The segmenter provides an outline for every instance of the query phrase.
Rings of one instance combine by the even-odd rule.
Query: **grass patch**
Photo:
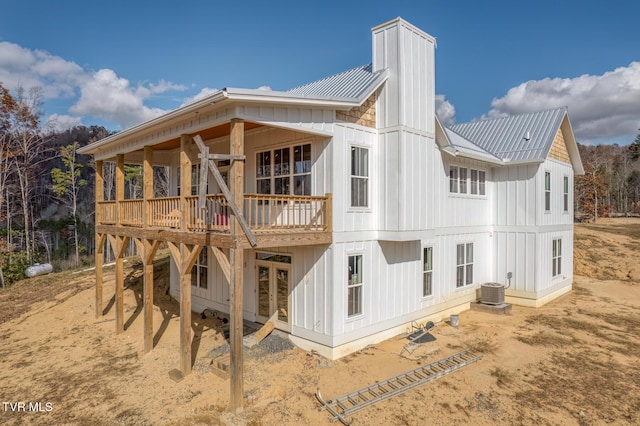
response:
[[[512,383],[514,377],[513,373],[499,366],[490,371],[490,375],[496,378],[496,384],[500,387],[504,387]]]
[[[496,351],[498,346],[495,340],[495,335],[491,335],[484,333],[472,340],[465,342],[465,345],[470,351],[478,353],[487,354],[491,354]]]

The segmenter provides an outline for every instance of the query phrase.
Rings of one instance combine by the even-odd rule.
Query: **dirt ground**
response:
[[[177,383],[168,373],[179,366],[179,306],[163,292],[168,280],[167,259],[156,260],[156,287],[154,319],[155,347],[148,355],[143,352],[141,304],[141,272],[134,259],[129,259],[125,295],[125,332],[116,336],[112,301],[104,318],[94,318],[94,271],[56,274],[25,281],[0,292],[0,424],[161,425],[315,425],[330,424],[327,411],[319,412],[315,392],[319,387],[327,400],[468,348],[484,355],[482,360],[437,380],[351,415],[353,425],[454,425],[458,424],[559,425],[640,424],[640,219],[621,219],[575,225],[575,290],[537,310],[514,306],[510,315],[500,316],[471,310],[461,313],[457,329],[444,322],[434,328],[435,341],[420,346],[408,358],[399,354],[408,342],[402,335],[333,362],[299,349],[249,352],[245,364],[245,411],[237,416],[226,412],[230,383],[211,372],[214,350],[224,344],[220,321],[193,313],[194,342],[192,348],[195,357],[193,373]],[[114,270],[105,272],[105,298],[113,294]]]

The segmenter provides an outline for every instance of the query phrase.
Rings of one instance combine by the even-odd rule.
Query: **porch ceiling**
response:
[[[199,134],[202,138],[205,141],[230,135],[230,123],[228,122],[205,130],[190,134],[192,136]],[[154,150],[172,150],[180,147],[180,136],[172,139],[153,145]],[[245,122],[245,131],[261,127],[264,125],[261,124],[250,122]]]

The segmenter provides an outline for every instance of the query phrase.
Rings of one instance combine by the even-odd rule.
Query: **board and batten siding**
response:
[[[437,164],[435,157],[439,155],[436,151],[434,138],[405,130],[382,132],[379,137],[379,146],[380,154],[374,172],[379,175],[380,184],[376,194],[378,198],[378,229],[386,231],[407,231],[433,229],[434,219],[434,196]]]
[[[433,201],[436,206],[436,228],[447,228],[456,227],[461,228],[461,232],[468,232],[463,229],[469,227],[485,227],[488,233],[491,222],[492,200],[494,196],[494,189],[492,183],[492,169],[482,162],[458,157],[454,158],[446,154],[440,153],[441,159],[435,167],[438,171],[437,178],[432,186],[436,185],[439,191]],[[456,166],[485,171],[486,182],[485,184],[486,196],[470,195],[470,189],[467,187],[467,194],[450,193],[449,171],[451,166]]]
[[[376,228],[375,217],[380,205],[375,190],[379,184],[380,174],[376,167],[376,163],[379,153],[379,148],[377,143],[377,135],[374,129],[348,123],[335,124],[335,133],[331,142],[333,155],[331,163],[326,163],[326,171],[330,178],[332,196],[333,208],[333,232],[372,231]],[[368,170],[369,176],[368,187],[368,207],[351,207],[351,150],[354,146],[368,148]]]
[[[373,29],[373,72],[384,69],[389,69],[389,77],[378,98],[377,117],[379,127],[384,128],[396,126],[405,126],[433,134],[435,130],[435,123],[433,119],[435,111],[435,74],[434,60],[435,40],[427,34],[403,20],[397,19]]]
[[[338,346],[445,310],[475,300],[478,284],[488,281],[493,270],[490,265],[492,250],[489,233],[441,234],[430,240],[402,241],[358,241],[333,244],[333,280],[334,292],[331,298],[335,320],[333,330],[333,345]],[[348,280],[347,268],[349,255],[363,255],[362,314],[351,317],[347,316]],[[456,288],[456,246],[463,243],[474,243],[474,279],[472,284],[461,288]],[[422,249],[427,246],[433,247],[433,295],[424,297],[422,293]]]
[[[558,224],[573,225],[573,207],[574,193],[573,195],[574,176],[573,169],[571,165],[554,159],[548,158],[540,167],[536,182],[539,189],[537,199],[539,204],[536,210],[537,216],[536,224],[540,226],[560,225]],[[544,186],[545,172],[549,172],[551,179],[551,207],[550,211],[545,211],[544,198]],[[568,212],[564,212],[563,207],[563,180],[565,176],[569,177],[569,207]]]

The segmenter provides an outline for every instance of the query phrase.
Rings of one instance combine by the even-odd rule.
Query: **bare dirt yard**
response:
[[[94,271],[57,274],[26,280],[0,292],[0,424],[157,425],[329,425],[328,412],[319,412],[315,392],[319,387],[327,400],[469,348],[483,355],[482,360],[444,377],[349,416],[354,425],[454,425],[458,424],[561,425],[640,424],[640,219],[619,219],[575,226],[575,278],[573,291],[539,309],[514,307],[510,315],[501,316],[475,311],[462,312],[457,329],[444,322],[436,325],[432,333],[437,340],[423,345],[407,357],[399,355],[407,341],[402,335],[333,362],[287,345],[249,351],[245,363],[245,411],[237,416],[226,412],[230,383],[212,372],[211,364],[224,340],[220,322],[214,318],[201,319],[198,313],[193,313],[194,346],[194,371],[178,383],[168,373],[179,366],[179,305],[163,293],[168,279],[167,259],[156,259],[155,348],[146,355],[143,350],[141,304],[141,268],[129,258],[125,288],[125,332],[116,336],[113,307],[109,304],[104,318],[94,318]],[[105,272],[105,298],[113,294],[114,271]]]

